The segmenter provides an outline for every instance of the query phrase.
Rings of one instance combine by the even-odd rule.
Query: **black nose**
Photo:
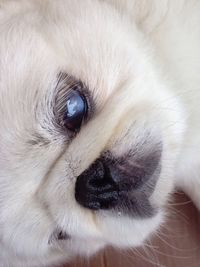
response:
[[[119,191],[118,184],[114,181],[112,177],[109,169],[104,162],[100,160],[96,160],[90,167],[77,178],[75,189],[75,197],[78,203],[87,208],[96,210],[101,209],[107,209],[115,207],[117,205],[119,197]]]
[[[75,198],[79,204],[87,208],[95,210],[102,209],[108,209],[115,208],[119,210],[135,211],[138,215],[142,209],[146,212],[150,207],[149,198],[153,191],[160,172],[160,164],[161,152],[158,150],[145,156],[145,157],[134,159],[134,156],[127,156],[122,158],[114,159],[112,157],[102,157],[98,159],[85,171],[79,176],[78,176],[75,187]]]

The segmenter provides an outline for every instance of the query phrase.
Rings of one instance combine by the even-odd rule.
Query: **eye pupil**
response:
[[[71,117],[75,116],[79,107],[78,108],[78,104],[76,100],[77,99],[72,99],[74,98],[67,100],[67,114],[65,114],[69,117]]]
[[[87,103],[85,97],[78,92],[79,91],[72,90],[71,92],[70,90],[66,103],[66,110],[64,116],[64,121],[65,127],[73,131],[78,131],[80,128],[83,120],[86,114],[87,110]]]

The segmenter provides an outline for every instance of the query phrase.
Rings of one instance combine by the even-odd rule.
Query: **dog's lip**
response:
[[[71,236],[66,232],[62,230],[59,232],[58,232],[57,236],[57,240],[67,240],[71,239]]]
[[[62,241],[67,241],[71,239],[71,235],[70,235],[65,231],[59,228],[56,228],[52,233],[49,238],[48,243],[49,244],[51,244],[55,242]]]

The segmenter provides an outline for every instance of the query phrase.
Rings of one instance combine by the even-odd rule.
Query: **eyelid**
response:
[[[93,116],[95,107],[93,98],[92,97],[89,91],[87,86],[83,82],[76,78],[65,73],[61,72],[60,72],[57,78],[56,87],[55,85],[53,104],[52,102],[54,118],[56,126],[59,130],[61,132],[66,135],[66,130],[64,127],[63,117],[65,112],[67,95],[69,95],[70,91],[73,90],[78,91],[80,95],[84,100],[85,104],[86,102],[86,107],[87,111],[84,118],[84,123],[88,123],[86,122]],[[72,135],[69,130],[69,135],[71,136]]]

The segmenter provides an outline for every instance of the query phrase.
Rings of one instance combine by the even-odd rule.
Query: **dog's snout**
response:
[[[122,206],[130,206],[134,199],[136,203],[137,201],[136,197],[140,198],[144,194],[147,200],[148,196],[152,193],[155,184],[159,175],[159,165],[161,153],[155,152],[142,159],[137,160],[133,160],[133,158],[128,156],[122,159],[118,159],[116,160],[103,157],[97,160],[85,171],[77,178],[75,189],[75,198],[79,204],[87,208],[96,210],[101,209],[109,209]]]

